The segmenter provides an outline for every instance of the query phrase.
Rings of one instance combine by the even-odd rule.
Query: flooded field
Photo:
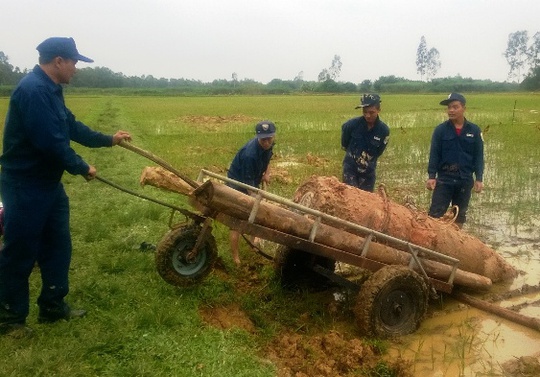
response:
[[[399,342],[392,345],[390,354],[412,361],[415,375],[432,377],[447,376],[540,376],[538,361],[540,354],[540,328],[535,330],[460,303],[446,296],[440,306],[432,305],[427,318],[416,333],[401,338]],[[539,217],[533,218],[524,226],[507,226],[507,218],[499,216],[485,216],[482,229],[473,229],[486,241],[491,241],[498,252],[515,267],[521,271],[520,275],[510,283],[494,285],[488,294],[495,294],[517,289],[526,285],[535,286],[540,283],[540,244]],[[540,320],[540,293],[535,293],[496,302],[503,307],[519,307],[519,313]],[[483,294],[474,294],[479,298],[483,298]]]
[[[491,296],[520,289],[525,286],[538,286],[540,282],[540,184],[538,165],[539,155],[537,145],[540,140],[540,121],[536,102],[522,103],[522,110],[517,112],[518,121],[509,122],[504,116],[493,111],[474,110],[474,119],[483,125],[486,158],[485,191],[479,195],[473,195],[464,231],[474,235],[495,250],[521,273],[513,281],[495,285],[486,293],[469,293],[474,297],[487,300]],[[439,304],[430,305],[428,316],[416,333],[404,337],[392,345],[391,357],[399,356],[412,361],[415,375],[432,377],[451,376],[540,376],[540,328],[535,330],[463,304],[446,295]],[[540,294],[517,295],[511,299],[493,301],[497,305],[515,310],[520,314],[540,320]],[[422,207],[426,209],[430,198],[424,197]],[[521,143],[516,137],[521,134]]]

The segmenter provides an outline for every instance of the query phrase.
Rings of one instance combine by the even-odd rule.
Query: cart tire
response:
[[[215,240],[212,234],[208,233],[206,239],[199,249],[196,258],[192,261],[187,261],[186,256],[194,247],[198,236],[202,228],[197,225],[188,225],[173,229],[166,234],[157,246],[155,259],[157,270],[160,276],[168,283],[175,286],[189,286],[198,283],[202,280],[210,273],[217,258],[217,248]]]
[[[423,278],[417,273],[405,266],[392,266],[384,267],[377,271],[362,285],[355,304],[354,311],[359,329],[364,335],[382,338],[389,338],[409,334],[416,331],[426,313],[428,305],[428,288]]]
[[[281,245],[276,251],[274,261],[274,265],[276,276],[281,282],[282,287],[291,289],[296,288],[300,288],[323,289],[328,287],[331,283],[330,279],[312,270],[315,264],[333,272],[335,269],[336,261],[328,258],[312,254],[302,250],[294,249]]]

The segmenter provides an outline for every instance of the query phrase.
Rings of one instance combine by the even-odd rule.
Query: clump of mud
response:
[[[258,119],[242,114],[234,114],[230,115],[218,116],[194,115],[188,115],[180,117],[170,120],[171,123],[187,123],[206,130],[217,130],[223,125],[231,123],[252,124],[254,126]]]
[[[294,333],[287,333],[282,335],[267,347],[267,358],[279,366],[278,377],[309,377],[313,376],[328,377],[342,377],[362,374],[374,369],[380,363],[380,357],[374,349],[357,338],[347,339],[342,333],[331,331],[325,334],[311,336]],[[395,376],[406,377],[411,376],[406,370],[409,365],[398,359],[393,365],[389,366]]]
[[[243,310],[242,311],[238,304],[231,304],[231,305],[219,307],[204,307],[199,310],[199,312],[204,322],[214,327],[225,330],[226,329],[237,328],[242,329],[250,333],[254,333],[256,329],[253,323]]]
[[[521,357],[505,362],[502,366],[505,372],[505,376],[510,377],[531,377],[540,376],[540,355],[535,356],[525,356]]]
[[[347,377],[363,375],[374,375],[402,377],[411,377],[411,363],[400,359],[387,361],[385,357],[386,351],[356,335],[352,314],[348,309],[347,300],[336,301],[333,290],[318,292],[311,292],[332,319],[334,325],[332,331],[316,325],[310,311],[303,312],[293,324],[285,324],[279,321],[273,312],[267,313],[263,322],[272,323],[271,327],[276,329],[276,335],[261,347],[260,357],[276,366],[277,377]],[[223,280],[231,282],[234,287],[236,297],[257,294],[260,300],[271,300],[272,293],[260,287],[268,287],[268,282],[264,277],[263,270],[266,264],[260,260],[260,256],[255,254],[245,255],[241,267],[230,271],[220,257],[214,272]],[[238,302],[199,307],[199,313],[202,320],[208,325],[223,330],[238,329],[243,330],[254,336],[258,336],[259,329],[251,319],[249,313],[244,310]],[[377,370],[385,373],[373,374]],[[353,266],[351,273],[357,272]],[[264,311],[258,314],[263,315]]]
[[[509,280],[517,276],[517,271],[509,264],[494,250],[483,243],[477,238],[462,231],[454,224],[441,221],[430,217],[424,212],[397,203],[391,200],[384,189],[380,189],[377,193],[366,192],[340,182],[336,177],[313,176],[296,189],[294,196],[294,201],[338,218],[352,222],[396,238],[433,250],[460,260],[459,268],[463,270],[478,274],[489,278],[494,282]]]
[[[262,356],[276,365],[278,377],[343,377],[363,375],[379,368],[384,369],[392,375],[398,377],[412,377],[410,371],[411,363],[399,359],[392,362],[382,362],[382,356],[377,348],[364,342],[361,338],[350,336],[337,331],[320,332],[313,334],[302,334],[285,330],[273,339],[263,350]],[[250,333],[256,333],[256,327],[245,312],[235,302],[224,306],[212,307],[204,307],[199,310],[202,319],[209,325],[224,330],[233,328],[242,329]]]
[[[492,302],[496,302],[510,299],[523,296],[528,294],[540,292],[540,284],[534,285],[525,284],[521,287],[513,290],[501,293],[496,294],[492,294],[485,298],[488,301]]]

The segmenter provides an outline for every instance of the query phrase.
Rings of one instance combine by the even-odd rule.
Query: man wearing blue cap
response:
[[[63,299],[68,293],[68,274],[72,249],[69,221],[69,202],[61,181],[64,170],[74,175],[81,175],[89,180],[96,176],[96,168],[86,163],[69,145],[73,141],[90,148],[109,147],[119,144],[122,140],[131,141],[129,132],[119,131],[110,136],[93,130],[78,120],[65,105],[61,84],[68,84],[75,73],[77,61],[93,62],[93,60],[79,53],[72,38],[54,37],[45,40],[37,46],[39,62],[29,74],[22,79],[12,94],[6,118],[3,139],[3,153],[0,157],[0,190],[4,207],[4,244],[0,256],[0,334],[28,333],[32,331],[26,326],[26,319],[29,313],[29,277],[35,264],[41,269],[42,289],[37,301],[39,308],[39,323],[49,323],[85,315],[83,310],[72,310]]]
[[[443,216],[450,205],[457,207],[456,225],[461,229],[465,222],[472,189],[479,194],[483,189],[484,155],[483,137],[480,128],[466,119],[464,114],[466,109],[466,99],[461,93],[452,93],[439,104],[447,107],[448,120],[436,127],[432,135],[428,169],[428,179],[425,186],[433,192],[429,213],[430,217],[439,218]]]
[[[364,94],[361,98],[361,104],[355,108],[362,108],[363,116],[352,118],[342,125],[341,142],[342,147],[346,152],[343,162],[343,182],[349,185],[354,186],[365,191],[373,192],[376,178],[376,168],[378,159],[383,153],[389,140],[389,128],[379,117],[381,100],[379,94]]]
[[[226,175],[230,178],[245,184],[258,188],[261,183],[269,183],[270,179],[270,175],[269,164],[272,156],[276,130],[275,124],[270,121],[266,120],[258,123],[255,128],[256,136],[243,146],[236,154]],[[238,243],[240,234],[236,231],[231,230],[230,235],[231,252],[236,265],[240,265],[239,251],[239,247]],[[231,184],[228,185],[246,194],[249,194],[248,190]]]

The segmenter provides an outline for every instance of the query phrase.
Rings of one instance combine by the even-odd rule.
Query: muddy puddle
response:
[[[388,354],[382,356],[390,365],[402,365],[408,370],[410,364],[412,375],[425,377],[488,376],[540,376],[540,330],[532,329],[458,302],[448,295],[441,295],[440,300],[430,302],[427,317],[416,332],[388,342]],[[350,351],[359,341],[371,340],[358,335],[350,308],[350,297],[343,293],[341,288],[336,292],[320,292],[332,294],[327,305],[325,301],[321,306],[327,308],[329,317],[333,318],[332,331],[319,331],[316,325],[310,323],[313,318],[300,311],[294,330],[284,331],[264,350],[265,357],[287,372],[279,372],[277,376],[343,376],[356,375],[355,366],[367,364],[374,359],[378,362],[381,356],[356,352],[354,362],[343,357],[352,355]],[[514,307],[520,314],[540,320],[540,288],[529,294],[523,294],[517,290],[525,286],[540,287],[540,216],[524,216],[526,220],[502,212],[492,213],[482,208],[482,214],[473,213],[464,231],[478,238],[498,252],[505,260],[522,273],[512,281],[494,285],[486,292],[466,292],[472,296],[492,302],[505,308]],[[203,311],[201,315],[208,323],[221,328],[240,327],[252,333],[254,326],[244,324],[242,308],[227,307],[221,313],[215,310]],[[247,289],[260,286],[261,281],[256,270],[247,266],[240,270],[239,280],[245,283],[235,285]],[[339,264],[336,270],[346,277],[353,276],[356,272],[354,268]],[[233,319],[232,323],[223,320],[216,321],[222,315]],[[342,366],[343,371],[337,374],[337,366]],[[268,245],[263,242],[261,246],[266,250]],[[508,297],[507,292],[517,293]],[[313,362],[305,362],[308,356]],[[365,343],[363,349],[370,350]]]
[[[413,363],[415,375],[428,377],[450,376],[540,376],[540,331],[523,326],[457,302],[450,297],[443,297],[441,302],[431,306],[427,318],[416,333],[402,337],[391,346],[390,357],[400,357]],[[478,229],[471,229],[487,242],[489,240],[497,251],[510,263],[522,272],[514,281],[504,284],[495,284],[489,292],[491,296],[518,289],[525,285],[536,286],[540,283],[540,218],[529,219],[527,224],[516,226],[509,226],[506,218],[499,216],[487,217],[488,224],[477,224]],[[540,292],[495,301],[499,306],[520,308],[517,312],[540,320]],[[474,293],[477,298],[487,298],[486,294]]]

